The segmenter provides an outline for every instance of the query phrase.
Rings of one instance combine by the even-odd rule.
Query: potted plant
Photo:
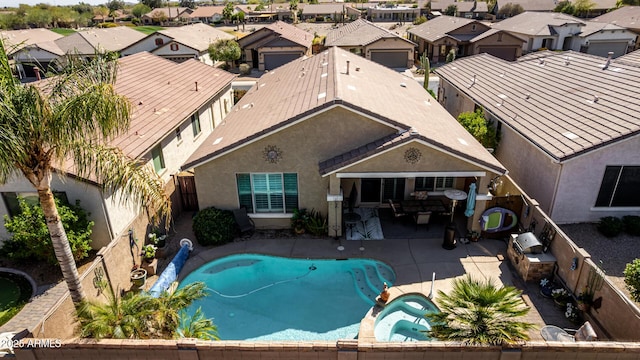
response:
[[[580,315],[578,311],[578,308],[575,306],[570,302],[568,302],[566,306],[565,317],[571,322],[576,324],[580,322]]]
[[[152,232],[148,234],[149,244],[155,245],[159,248],[161,248],[165,246],[166,235],[159,235],[155,232]]]
[[[552,291],[552,296],[556,305],[560,308],[565,309],[567,305],[569,298],[569,293],[563,288],[557,288]]]
[[[585,288],[585,290],[578,295],[577,300],[577,308],[581,311],[585,312],[589,311],[591,305],[593,301],[594,294],[587,288]]]
[[[141,287],[145,285],[147,273],[145,269],[136,267],[131,271],[130,278],[132,283],[134,287]]]
[[[551,282],[547,278],[543,278],[540,282],[540,293],[543,297],[547,298],[551,298],[552,296],[553,286]]]
[[[143,246],[141,255],[146,261],[150,262],[155,258],[156,254],[157,248],[155,245],[149,244],[144,246]]]
[[[479,232],[475,231],[470,231],[468,236],[469,240],[473,242],[477,242],[479,240],[480,234]]]
[[[299,235],[304,233],[307,225],[308,219],[309,218],[306,209],[294,209],[292,218],[291,219],[291,226],[295,233],[295,234]]]

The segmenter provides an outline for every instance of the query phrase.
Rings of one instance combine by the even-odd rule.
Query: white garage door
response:
[[[591,42],[587,50],[587,53],[590,54],[604,57],[608,57],[608,52],[614,52],[614,58],[625,54],[627,49],[628,43],[626,42]]]

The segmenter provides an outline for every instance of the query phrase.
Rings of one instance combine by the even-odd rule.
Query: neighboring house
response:
[[[484,19],[489,15],[489,11],[487,3],[483,1],[466,1],[444,0],[431,1],[431,14],[437,16],[442,15],[449,6],[454,5],[456,6],[456,17],[462,17],[472,19]]]
[[[35,29],[9,30],[0,30],[0,36],[4,42],[6,51],[11,60],[12,55],[20,50],[24,47],[38,43],[53,41],[63,37],[63,36],[47,29],[39,28]]]
[[[496,152],[497,159],[508,168],[509,174],[525,192],[540,203],[541,208],[557,223],[594,222],[605,216],[640,215],[640,155],[640,100],[638,102],[640,66],[620,59],[614,60],[571,51],[561,52],[546,51],[525,56],[512,64],[485,54],[460,59],[434,70],[440,79],[439,100],[453,116],[483,107],[486,116],[492,120],[501,134],[501,140]]]
[[[166,189],[172,196],[174,211],[186,207],[181,201],[189,199],[181,196],[175,184],[183,180],[178,168],[207,137],[214,127],[221,123],[231,107],[233,100],[231,86],[234,75],[193,60],[178,64],[148,53],[139,53],[119,60],[116,89],[118,93],[129,98],[132,108],[130,130],[111,141],[111,145],[119,147],[126,155],[143,161],[154,167],[166,184]],[[132,223],[142,211],[120,202],[119,194],[104,193],[94,179],[78,179],[74,172],[61,172],[52,180],[52,190],[64,195],[71,203],[81,199],[81,206],[91,214],[90,218],[95,222],[92,238],[92,247],[97,250],[106,245],[113,239],[127,234]],[[0,192],[4,201],[0,201],[0,215],[11,214],[10,209],[15,209],[16,196],[30,197],[37,196],[34,187],[22,177],[0,186]],[[0,240],[9,237],[4,227],[0,227]]]
[[[367,8],[367,18],[372,21],[387,22],[411,22],[420,16],[420,10],[417,5],[407,4],[409,5],[399,4],[401,5],[381,3]]]
[[[408,29],[409,39],[418,44],[416,60],[425,53],[432,63],[444,62],[448,53],[452,49],[456,50],[457,57],[460,57],[482,53],[488,53],[506,60],[514,60],[522,54],[522,45],[524,40],[505,31],[493,29],[485,23],[474,20],[457,17],[442,15],[417,26]]]
[[[556,7],[559,0],[497,0],[495,12],[497,15],[500,9],[500,8],[508,4],[516,5],[520,5],[525,12],[531,11],[542,12],[552,12]]]
[[[190,14],[195,10],[185,7],[164,7],[162,8],[155,8],[146,14],[142,15],[141,18],[143,24],[149,25],[154,24],[155,20],[159,15],[165,18],[169,22],[188,22],[190,19]]]
[[[599,16],[617,8],[618,0],[593,0],[589,1],[593,4],[586,17],[592,17]],[[572,0],[572,3],[576,4],[576,0]]]
[[[357,8],[352,7],[352,4],[340,2],[338,3],[305,4],[301,13],[301,20],[307,20],[321,18],[327,21],[335,21],[344,19],[355,19],[360,17],[361,13],[360,6]]]
[[[541,49],[556,50],[570,50],[579,51],[601,56],[606,56],[610,50],[617,56],[625,54],[628,47],[632,46],[635,41],[635,36],[630,32],[617,26],[598,23],[592,23],[566,14],[541,12],[526,12],[494,24],[493,28],[509,32],[526,40],[522,52],[527,53]]]
[[[214,63],[210,58],[208,51],[209,45],[221,39],[234,39],[236,38],[232,35],[206,24],[199,23],[177,27],[171,27],[155,32],[132,44],[122,51],[123,56],[134,54],[143,51],[148,51],[154,54],[176,62],[182,62],[191,59],[195,59],[209,65],[214,65]]]
[[[261,71],[274,69],[295,59],[307,55],[311,55],[311,46],[313,41],[314,35],[289,24],[279,21],[274,23],[249,34],[237,40],[243,52],[242,60]]]
[[[65,55],[75,55],[87,58],[94,57],[96,53],[105,51],[112,52],[120,52],[127,47],[147,36],[143,33],[126,26],[119,26],[111,28],[94,28],[82,31],[76,32],[67,36],[61,37],[53,41],[48,41],[38,42],[25,47],[17,54],[14,57],[18,65],[21,77],[32,78],[35,80],[36,74],[33,72],[35,67],[39,68],[42,74],[48,70],[57,68],[57,62],[62,61]]]
[[[640,6],[624,6],[592,19],[592,21],[616,25],[632,31],[638,35],[640,35]],[[637,41],[635,45],[635,49],[640,48],[640,41]]]
[[[416,44],[388,30],[378,26],[364,19],[359,19],[334,29],[328,32],[325,39],[325,46],[329,47],[333,46],[337,46],[351,52],[388,67],[393,68],[409,68],[413,66],[414,60],[414,51]]]
[[[117,10],[111,15],[96,15],[91,19],[96,23],[113,22],[128,21],[132,19],[134,15],[126,13],[125,12],[121,10]]]
[[[224,6],[200,6],[193,11],[189,16],[192,22],[201,22],[207,24],[215,23],[223,21],[223,14]]]
[[[426,92],[421,85],[399,73],[337,47],[333,47],[320,54],[296,60],[262,76],[225,119],[224,126],[218,126],[181,169],[194,171],[200,210],[212,206],[223,209],[236,209],[244,205],[258,228],[289,228],[293,211],[298,208],[315,209],[328,218],[329,236],[342,236],[343,201],[355,184],[357,190],[356,205],[377,207],[386,204],[389,199],[400,200],[408,198],[416,189],[429,191],[430,196],[442,195],[444,190],[451,188],[463,189],[468,181],[477,178],[479,189],[486,189],[492,176],[505,174],[505,168]],[[484,193],[478,195],[477,209],[483,207],[487,198]],[[477,227],[478,214],[469,223]]]
[[[618,58],[619,61],[623,61],[631,63],[635,63],[636,65],[640,65],[640,49],[635,51],[627,54],[623,56]]]

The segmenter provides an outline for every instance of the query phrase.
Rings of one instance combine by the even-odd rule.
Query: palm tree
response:
[[[144,207],[151,221],[155,223],[162,218],[168,220],[170,215],[170,202],[163,188],[163,181],[153,170],[142,162],[125,156],[121,150],[108,145],[110,139],[128,130],[131,106],[128,100],[115,92],[116,63],[112,56],[98,56],[90,62],[70,61],[62,73],[39,83],[22,85],[13,76],[3,43],[0,39],[0,144],[0,185],[22,174],[37,190],[56,256],[74,303],[78,306],[85,298],[67,238],[56,207],[51,187],[51,180],[54,172],[62,173],[71,168],[79,178],[96,178],[106,193],[115,193]]]
[[[461,341],[468,344],[480,344],[499,345],[516,342],[520,340],[528,340],[527,330],[533,329],[534,325],[516,320],[516,318],[526,315],[529,309],[522,300],[520,291],[508,285],[497,289],[490,281],[484,282],[474,280],[468,275],[464,278],[454,280],[452,292],[448,295],[440,290],[438,294],[439,298],[437,302],[440,306],[440,312],[426,314],[432,325],[429,335],[442,341]]]
[[[157,337],[170,339],[176,337],[177,331],[180,321],[180,314],[196,300],[206,296],[205,284],[201,282],[195,282],[175,291],[162,293],[158,298],[153,298],[148,292],[130,292],[121,297],[115,295],[110,286],[104,286],[106,289],[107,303],[92,301],[85,301],[78,308],[76,313],[80,322],[82,337],[103,338],[146,338]],[[211,320],[205,319],[196,313],[187,326],[192,335],[198,333],[203,337],[206,333],[215,337],[215,327]]]
[[[217,327],[214,325],[212,320],[204,317],[200,308],[199,307],[191,318],[185,318],[185,312],[182,313],[183,318],[179,327],[176,332],[176,338],[195,338],[205,340],[219,340],[217,333]]]

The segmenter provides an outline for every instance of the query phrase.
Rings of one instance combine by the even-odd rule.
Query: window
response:
[[[177,46],[179,45],[174,43],[170,45],[170,49],[173,51],[178,51],[179,47]]]
[[[181,130],[179,126],[175,131],[176,135],[176,138],[178,142],[182,141]]]
[[[503,33],[498,33],[497,40],[499,42],[501,42],[502,41]]]
[[[401,200],[404,199],[405,179],[403,178],[384,178],[383,181],[383,199]]]
[[[9,214],[12,217],[19,214],[20,210],[18,198],[19,197],[26,201],[30,205],[34,205],[39,204],[39,197],[37,192],[22,192],[18,193],[14,192],[3,192],[2,197]],[[63,203],[68,205],[68,200],[65,192],[61,192],[53,191],[53,196]]]
[[[438,191],[453,188],[455,178],[451,177],[417,177],[415,181],[415,186],[414,191]]]
[[[155,45],[158,46],[162,45],[164,44],[164,40],[161,38],[156,38],[155,41]]]
[[[298,193],[297,174],[293,173],[264,173],[246,174],[237,174],[237,181],[239,202],[240,206],[246,207],[249,213],[292,213],[294,209],[298,208]]]
[[[155,171],[158,173],[165,169],[165,164],[161,145],[159,145],[154,148],[153,148],[151,152]]]
[[[637,190],[640,185],[640,166],[607,166],[603,178],[595,206],[598,207],[636,207],[640,206],[640,192]]]
[[[191,123],[194,137],[196,137],[199,133],[200,135],[201,129],[200,122],[198,113],[196,111],[191,117]]]

